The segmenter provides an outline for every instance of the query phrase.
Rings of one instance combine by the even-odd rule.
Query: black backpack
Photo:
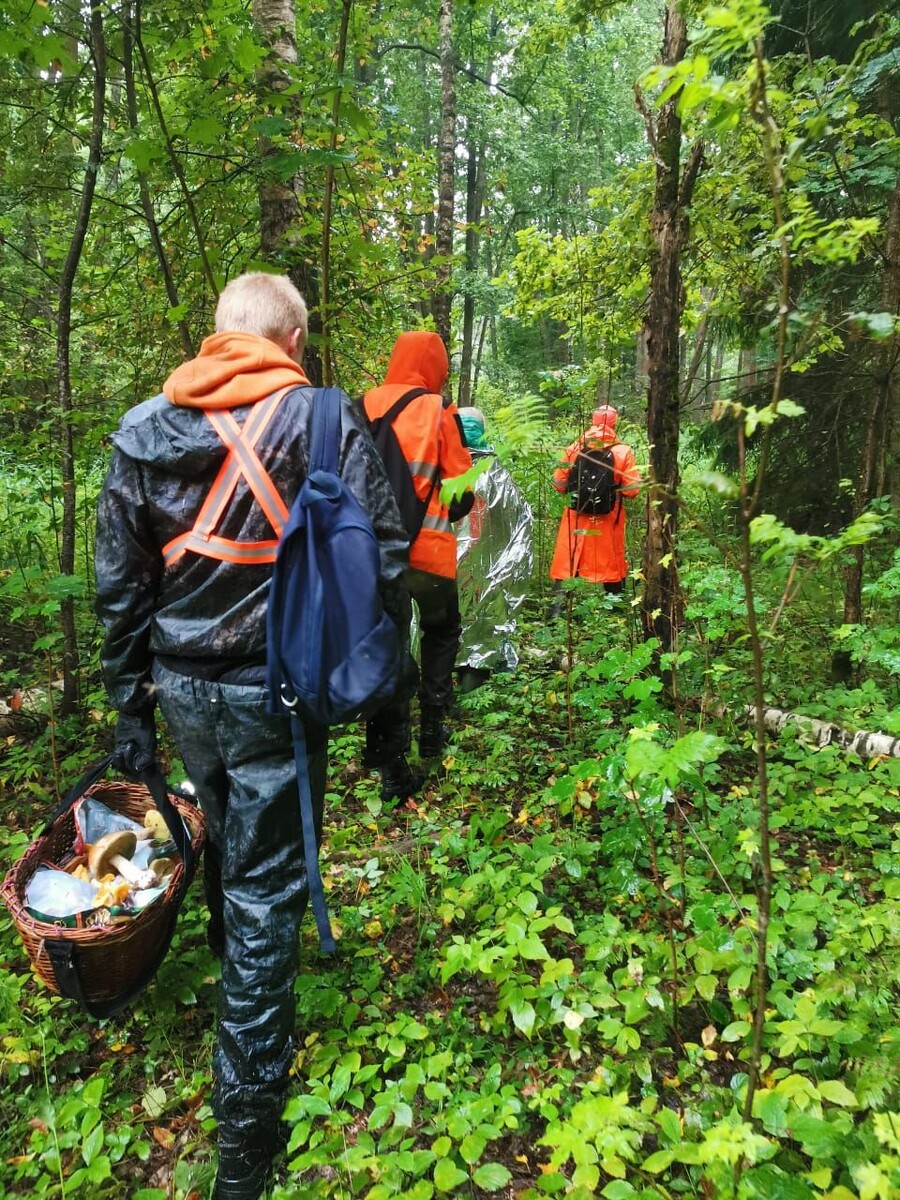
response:
[[[582,448],[571,466],[568,480],[567,491],[572,494],[572,505],[579,514],[594,516],[606,515],[612,512],[619,500],[619,493],[615,483],[615,472],[613,446],[593,449]]]
[[[431,394],[425,388],[414,388],[401,396],[382,416],[370,421],[370,428],[373,440],[383,462],[396,499],[402,521],[412,543],[420,532],[429,503],[437,482],[433,481],[427,496],[423,501],[416,492],[410,467],[393,428],[393,423],[402,411],[419,396]]]

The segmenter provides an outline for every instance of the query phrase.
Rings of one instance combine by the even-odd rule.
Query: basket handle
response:
[[[169,799],[166,780],[157,764],[139,774],[138,778],[148,789],[154,802],[164,819],[168,830],[183,861],[185,875],[188,879],[192,876],[195,865],[195,857],[188,830]],[[47,835],[54,823],[75,804],[84,793],[105,774],[112,762],[112,755],[107,755],[89,768],[84,775],[66,793],[40,833],[41,837]]]

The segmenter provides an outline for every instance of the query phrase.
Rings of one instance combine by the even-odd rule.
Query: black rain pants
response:
[[[207,822],[206,884],[213,925],[221,917],[224,945],[214,1072],[213,1108],[222,1134],[232,1139],[270,1131],[278,1121],[286,1096],[295,1018],[294,984],[298,968],[299,928],[308,897],[295,768],[289,720],[267,714],[265,686],[227,684],[177,674],[157,664],[154,669],[159,705],[177,746]],[[316,726],[307,729],[310,782],[318,835],[321,829],[327,759],[327,729]]]
[[[403,579],[418,610],[420,633],[420,675],[419,698],[422,708],[446,711],[451,704],[453,693],[453,671],[461,637],[461,625],[457,580],[414,569],[407,569]],[[410,744],[410,703],[405,700],[388,704],[369,719],[366,728],[366,761],[369,766],[380,767],[408,751]]]

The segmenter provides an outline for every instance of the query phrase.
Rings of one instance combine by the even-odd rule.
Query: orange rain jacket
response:
[[[464,442],[455,404],[444,401],[440,393],[449,373],[449,363],[444,343],[438,334],[426,331],[411,331],[400,334],[395,343],[383,385],[366,393],[363,402],[370,423],[381,416],[404,394],[414,388],[427,388],[428,393],[413,400],[399,415],[394,423],[394,430],[411,471],[416,491],[421,499],[430,498],[421,531],[410,548],[409,563],[411,568],[449,578],[456,577],[456,543],[448,507],[440,502],[441,482],[467,472],[473,464]]]
[[[611,513],[598,516],[577,513],[574,508],[568,506],[562,515],[549,577],[556,580],[578,577],[599,583],[613,583],[624,579],[628,571],[625,550],[626,517],[624,503],[618,503]],[[571,468],[582,447],[594,449],[612,445],[615,483],[623,498],[633,498],[637,493],[641,480],[631,448],[616,440],[615,430],[618,417],[617,409],[604,405],[593,414],[593,424],[564,452],[564,463],[554,472],[553,485],[557,491],[565,493]]]

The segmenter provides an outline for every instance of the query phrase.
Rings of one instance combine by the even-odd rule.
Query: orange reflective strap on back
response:
[[[243,427],[239,426],[230,413],[204,409],[205,414],[228,449],[228,453],[202,506],[192,529],[174,538],[161,549],[166,567],[177,561],[187,550],[222,561],[252,563],[274,563],[278,541],[241,542],[214,536],[214,532],[241,478],[245,480],[276,534],[280,534],[289,511],[254,449],[281,401],[291,388],[286,388],[255,405]]]
[[[250,438],[246,438],[230,413],[224,412],[208,412],[207,416],[222,439],[229,447],[236,465],[276,533],[280,534],[288,515],[288,510],[255,452],[254,447],[274,410],[273,405],[271,411],[265,415],[261,428],[252,430]]]

